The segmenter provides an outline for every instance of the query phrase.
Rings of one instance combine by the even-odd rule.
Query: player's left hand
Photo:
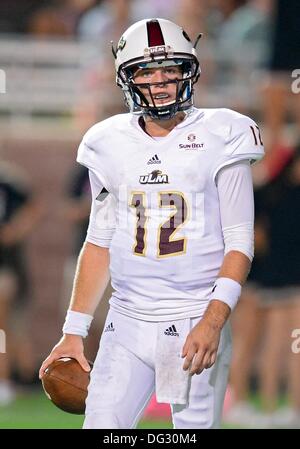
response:
[[[221,329],[211,324],[208,320],[202,319],[190,332],[187,337],[182,352],[182,357],[185,358],[183,369],[189,371],[191,375],[200,374],[203,370],[211,367],[215,363],[220,337]]]

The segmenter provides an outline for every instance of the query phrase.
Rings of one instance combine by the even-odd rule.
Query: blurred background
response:
[[[266,149],[265,160],[253,168],[256,205],[256,257],[241,299],[232,316],[234,350],[230,380],[224,407],[224,427],[238,428],[249,427],[300,427],[300,106],[300,0],[101,0],[1,0],[0,7],[0,328],[6,332],[6,352],[0,353],[0,428],[74,428],[82,426],[82,418],[61,412],[45,397],[37,375],[40,363],[59,339],[70,295],[77,256],[84,240],[90,205],[90,194],[86,170],[75,163],[77,148],[83,134],[94,123],[116,113],[126,112],[121,91],[115,84],[114,66],[110,41],[116,43],[125,29],[137,20],[153,17],[167,18],[181,25],[194,41],[199,31],[205,34],[197,46],[202,74],[195,88],[195,105],[206,108],[231,108],[257,120]],[[171,427],[169,405],[157,405],[154,396],[139,427]],[[86,344],[87,357],[93,361],[105,318],[110,287],[105,294]]]

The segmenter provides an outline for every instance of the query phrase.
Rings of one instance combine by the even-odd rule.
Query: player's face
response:
[[[152,103],[152,99],[148,87],[143,88],[141,84],[147,84],[158,83],[150,87],[153,98],[155,102],[155,106],[164,105],[174,102],[176,99],[177,83],[168,83],[168,81],[182,78],[182,73],[180,67],[175,65],[159,68],[142,68],[137,70],[134,75],[134,83],[139,84],[139,88],[149,102],[150,106]]]

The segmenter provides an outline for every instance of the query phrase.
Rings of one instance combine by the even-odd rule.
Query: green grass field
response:
[[[15,402],[8,406],[0,406],[0,429],[81,429],[83,421],[83,416],[69,414],[61,411],[55,406],[51,402],[46,396],[43,391],[39,389],[33,393],[20,394]],[[138,426],[139,429],[172,429],[171,421],[165,420],[147,420],[143,419]],[[260,399],[254,394],[251,401],[258,410],[260,409]],[[223,423],[222,428],[240,428],[239,426],[235,426],[227,423]],[[285,398],[281,398],[279,406],[287,405]]]
[[[83,420],[83,416],[69,414],[61,411],[49,401],[43,392],[36,392],[29,394],[24,394],[17,399],[14,403],[8,406],[4,406],[0,407],[0,429],[77,429],[82,427]],[[167,421],[158,421],[142,420],[137,428],[152,429],[165,429],[172,428],[171,422]]]

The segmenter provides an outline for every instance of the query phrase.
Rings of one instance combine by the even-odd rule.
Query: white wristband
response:
[[[232,311],[236,305],[241,294],[241,290],[242,288],[240,284],[232,279],[223,277],[216,280],[210,296],[209,300],[219,300],[225,303],[229,306]]]
[[[68,310],[66,315],[65,322],[62,329],[64,334],[70,334],[79,335],[85,338],[88,334],[89,329],[92,321],[93,320],[93,316],[84,313]]]

